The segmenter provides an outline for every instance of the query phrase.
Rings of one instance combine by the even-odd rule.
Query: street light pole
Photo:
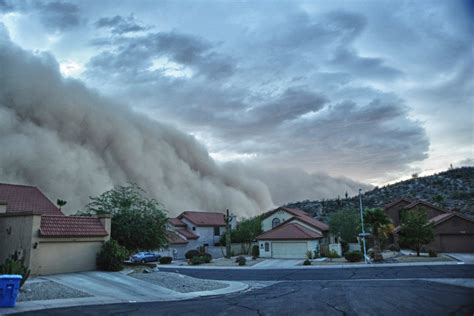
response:
[[[364,260],[367,265],[368,261],[367,263],[366,243],[366,236],[364,227],[363,210],[362,201],[362,197],[361,193],[362,189],[359,189],[359,198],[360,210],[361,224],[362,230],[363,246],[364,256]]]

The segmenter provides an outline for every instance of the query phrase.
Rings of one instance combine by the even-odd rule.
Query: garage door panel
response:
[[[470,252],[474,253],[474,235],[468,234],[470,235],[440,235],[440,244],[442,252]]]
[[[290,242],[286,243],[280,242],[272,242],[272,258],[288,258],[295,259],[304,258],[307,250],[307,242]]]

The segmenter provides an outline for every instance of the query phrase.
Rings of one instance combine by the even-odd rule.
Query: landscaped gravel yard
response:
[[[137,279],[152,283],[178,292],[185,293],[191,292],[202,291],[215,290],[227,287],[228,285],[217,281],[200,279],[195,278],[175,273],[169,272],[158,272],[144,273],[135,272],[128,275]]]
[[[93,296],[89,294],[60,284],[52,281],[42,281],[38,282],[26,283],[22,288],[18,297],[17,301],[24,301],[47,300],[56,299],[73,298],[88,297]]]

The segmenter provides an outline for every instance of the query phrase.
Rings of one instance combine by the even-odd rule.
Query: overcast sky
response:
[[[473,38],[474,5],[472,1],[165,1],[18,1],[0,0],[0,18],[12,41],[24,49],[50,53],[57,61],[63,75],[80,79],[88,86],[153,119],[170,124],[191,135],[206,146],[213,158],[221,162],[235,161],[275,168],[299,168],[309,172],[325,172],[334,176],[345,176],[365,183],[382,184],[409,176],[413,173],[430,174],[447,168],[451,165],[473,164],[474,83]]]

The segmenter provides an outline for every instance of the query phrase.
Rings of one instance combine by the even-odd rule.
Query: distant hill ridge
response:
[[[474,218],[474,167],[463,167],[448,170],[434,175],[419,177],[415,177],[411,179],[376,188],[363,194],[363,202],[364,208],[382,207],[387,204],[401,197],[423,200],[439,206],[444,209],[451,209],[455,208],[465,215]],[[308,200],[287,204],[286,207],[298,208],[311,214],[320,220],[327,221],[331,213],[341,209],[358,209],[359,205],[358,196],[345,198],[345,192],[341,192],[340,198],[316,201],[312,201]]]

